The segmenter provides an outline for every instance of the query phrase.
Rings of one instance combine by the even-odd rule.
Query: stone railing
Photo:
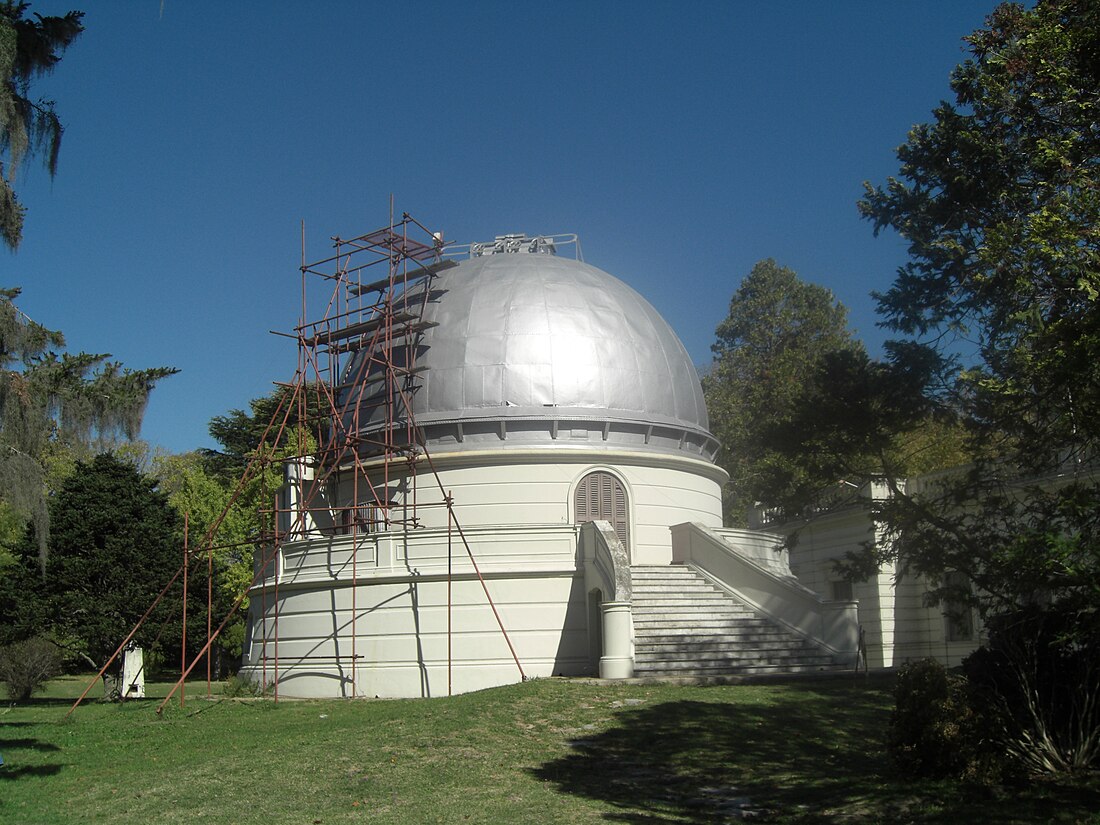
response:
[[[752,552],[740,553],[714,531],[696,522],[672,526],[673,562],[690,564],[719,586],[760,612],[797,634],[826,648],[843,664],[854,662],[858,644],[857,602],[852,601],[827,601],[789,576],[779,575],[769,568],[752,561]]]
[[[602,649],[599,661],[599,674],[601,678],[615,679],[632,677],[634,670],[632,607],[632,590],[629,554],[608,521],[591,521],[581,525],[579,549],[584,571],[585,594],[599,591],[601,598],[599,605],[601,628],[600,636]]]

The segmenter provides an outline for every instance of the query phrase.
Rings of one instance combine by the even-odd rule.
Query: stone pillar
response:
[[[279,499],[278,530],[285,540],[299,540],[314,534],[316,526],[313,515],[307,508],[320,506],[320,496],[314,496],[318,500],[311,505],[307,500],[309,488],[313,483],[314,469],[305,459],[295,459],[287,462],[284,469],[284,483],[280,491]]]
[[[599,674],[602,679],[623,679],[632,677],[634,672],[634,659],[632,650],[631,629],[632,622],[631,601],[611,601],[601,603],[603,646],[603,652],[599,664]]]
[[[123,652],[123,658],[121,682],[119,693],[122,700],[134,698],[145,698],[145,689],[143,659],[143,651],[141,647],[130,646]]]

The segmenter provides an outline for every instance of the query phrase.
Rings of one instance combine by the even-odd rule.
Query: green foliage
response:
[[[926,659],[904,665],[898,672],[894,694],[895,708],[891,717],[888,741],[889,752],[902,775],[932,778],[953,778],[984,783],[1001,781],[1012,769],[1001,748],[989,735],[994,726],[988,714],[979,710],[968,682],[963,676],[949,672],[936,660]]]
[[[0,290],[0,497],[16,510],[33,520],[39,544],[40,564],[44,564],[49,544],[49,521],[45,495],[71,472],[76,459],[90,459],[93,452],[136,437],[151,390],[157,381],[178,371],[167,367],[132,371],[105,355],[58,353],[65,345],[61,332],[51,331],[23,315],[13,303],[20,293],[18,289]]]
[[[104,454],[87,463],[81,462],[50,503],[51,521],[50,553],[44,578],[25,599],[29,602],[22,612],[42,611],[39,619],[63,638],[71,640],[72,647],[100,666],[108,659],[182,563],[181,521],[154,482],[139,475],[132,467]],[[145,647],[152,647],[162,622],[172,623],[163,638],[178,639],[178,606],[169,599],[155,611],[134,640]],[[30,543],[23,548],[22,570],[24,583],[36,579]]]
[[[909,243],[909,260],[889,290],[877,296],[886,327],[908,338],[894,364],[935,363],[924,390],[929,403],[953,410],[965,424],[968,467],[904,488],[898,485],[879,513],[887,540],[879,545],[877,560],[893,560],[933,581],[932,599],[966,597],[990,623],[1044,606],[1067,618],[1059,630],[1066,650],[1092,648],[1100,599],[1100,473],[1097,468],[1100,427],[1100,61],[1100,4],[1083,0],[1041,0],[1031,9],[1009,3],[996,8],[984,28],[966,38],[971,56],[951,74],[954,103],[942,102],[931,123],[915,126],[898,152],[901,174],[881,187],[869,186],[859,208],[878,230],[893,228]],[[1035,624],[1025,624],[1013,649],[1014,680],[995,681],[996,695],[1011,707],[1019,696],[1030,697],[1032,711],[1008,715],[1007,742],[1030,743],[1014,750],[1034,769],[1067,770],[1081,763],[1067,752],[1094,754],[1100,739],[1100,715],[1081,714],[1076,745],[1068,749],[1052,739],[1063,726],[1037,712],[1041,671],[1051,652]],[[1097,702],[1095,678],[1087,672],[1066,670],[1067,690],[1085,704]],[[973,583],[973,592],[952,594],[945,585],[954,570]]]
[[[943,103],[934,113],[934,123],[915,126],[899,153],[902,173],[882,187],[870,187],[859,207],[878,230],[892,227],[908,241],[910,258],[891,289],[877,298],[887,327],[921,341],[939,357],[964,367],[952,389],[982,428],[987,448],[998,451],[1008,445],[1029,470],[1047,470],[1066,458],[1094,456],[1100,411],[1100,229],[1100,135],[1098,131],[1100,74],[1100,5],[1074,0],[1048,0],[1029,10],[1008,3],[997,8],[985,28],[967,38],[972,56],[951,75],[955,104]]]
[[[150,390],[156,381],[175,371],[167,369],[129,371],[106,355],[63,353],[64,337],[24,317],[14,305],[19,289],[0,289],[0,497],[13,509],[33,521],[39,542],[40,565],[45,565],[49,530],[46,491],[59,477],[56,469],[72,464],[63,457],[68,450],[78,453],[77,458],[90,458],[89,446],[101,448],[119,437],[135,437]],[[30,97],[31,81],[54,70],[64,52],[83,31],[82,12],[72,11],[63,16],[28,15],[29,3],[0,0],[0,235],[13,251],[21,240],[24,210],[11,185],[25,156],[40,154],[51,176],[56,172],[62,129],[52,101]]]
[[[847,328],[847,311],[827,289],[804,282],[791,270],[770,259],[757,263],[732,297],[728,317],[716,328],[717,341],[712,347],[716,360],[703,382],[712,429],[723,445],[717,462],[731,474],[725,504],[727,520],[744,524],[746,509],[759,500],[772,504],[836,481],[831,469],[810,461],[813,447],[791,449],[785,441],[791,425],[800,415],[807,384],[818,388],[825,361],[830,355],[857,357],[863,350]]]
[[[180,517],[187,516],[189,543],[199,575],[207,569],[207,553],[211,552],[214,581],[213,621],[215,626],[221,623],[237,598],[247,590],[252,578],[252,548],[259,526],[255,497],[246,493],[233,500],[233,488],[208,469],[203,455],[195,453],[159,456],[152,462],[151,473]],[[218,650],[231,658],[239,658],[244,635],[244,626],[248,603],[246,599],[220,636]]]
[[[243,476],[251,461],[258,456],[270,458],[306,453],[327,438],[331,407],[319,384],[304,387],[300,395],[296,396],[293,387],[279,387],[269,395],[250,401],[250,413],[237,408],[212,419],[209,426],[210,435],[222,446],[222,451],[204,450],[203,455],[209,469],[227,481],[235,481]]]
[[[222,685],[222,695],[229,698],[235,698],[260,697],[265,694],[265,689],[262,685],[250,679],[237,674],[233,674],[226,678]]]
[[[1100,610],[1097,500],[1100,492],[1094,467],[1100,424],[1100,206],[1100,98],[1100,5],[1072,0],[1048,0],[1029,10],[1013,5],[998,6],[985,28],[967,37],[971,55],[951,76],[956,103],[942,103],[930,124],[915,126],[899,152],[901,175],[879,188],[869,187],[860,208],[879,230],[892,227],[908,241],[910,257],[891,289],[877,298],[887,327],[911,338],[895,350],[896,364],[934,363],[924,390],[929,401],[953,409],[966,424],[969,469],[944,476],[907,495],[900,488],[881,514],[907,565],[936,579],[946,570],[965,571],[979,590],[978,607],[988,615],[1038,598],[1081,600]]]
[[[801,478],[788,471],[787,477],[772,485],[770,504],[783,508],[789,514],[796,514],[808,504],[816,508],[827,506],[828,496],[821,495],[826,484],[854,487],[873,478],[897,479],[922,470],[927,471],[958,463],[967,434],[949,412],[939,409],[923,395],[930,365],[916,361],[903,365],[889,361],[872,361],[860,350],[825,352],[800,390],[791,412],[785,418],[760,424],[761,441],[792,468],[802,474]]]
[[[42,637],[35,637],[0,647],[0,680],[6,683],[8,697],[14,702],[21,702],[30,698],[32,694],[43,689],[46,683],[61,672],[62,657],[56,645],[51,641]]]
[[[3,568],[15,563],[15,549],[22,542],[25,531],[25,519],[5,502],[0,499],[0,576],[3,576]]]
[[[927,387],[938,380],[939,361],[924,350],[900,343],[892,344],[886,361],[872,361],[847,328],[846,311],[826,289],[800,281],[795,273],[768,260],[757,264],[732,299],[729,317],[718,328],[714,367],[703,381],[713,430],[724,444],[718,461],[732,475],[725,502],[727,521],[744,523],[745,509],[758,501],[798,519],[808,506],[816,510],[835,497],[834,490],[884,476],[896,478],[965,463],[968,434],[953,410],[924,395]]]
[[[21,239],[24,211],[11,186],[23,158],[28,154],[43,153],[46,167],[52,176],[56,171],[63,128],[50,100],[31,100],[29,88],[32,80],[53,70],[64,52],[82,32],[82,12],[71,11],[63,17],[34,15],[27,18],[28,3],[5,0],[0,3],[0,233],[9,249],[16,249]]]
[[[878,514],[888,540],[879,552],[899,555],[905,570],[925,576],[934,585],[949,571],[963,572],[975,588],[966,598],[985,617],[1013,611],[1022,605],[1059,601],[1084,615],[1095,610],[1100,599],[1095,583],[1100,580],[1100,512],[1095,481],[1069,478],[1022,482],[1011,468],[1002,468],[1001,475],[983,464],[924,480],[919,489],[900,492],[881,504]],[[930,592],[932,600],[957,596],[936,585]]]
[[[988,643],[969,657],[963,665],[969,681],[995,700],[1007,721],[999,738],[1003,748],[1032,773],[1078,772],[1100,764],[1100,621],[1095,614],[1078,615],[1071,606],[1062,603],[1048,607],[1031,607],[999,615],[990,621]]]
[[[227,495],[235,495],[233,511],[228,515],[224,531],[227,537],[245,534],[252,539],[272,529],[270,524],[262,524],[259,514],[262,509],[270,509],[271,498],[284,482],[284,468],[287,460],[315,455],[319,445],[328,435],[331,408],[319,385],[306,386],[299,395],[292,388],[281,387],[270,395],[250,401],[251,415],[238,409],[210,420],[210,434],[223,446],[221,451],[201,450],[204,473],[221,484]]]

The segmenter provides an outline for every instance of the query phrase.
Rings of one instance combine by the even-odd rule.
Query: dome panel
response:
[[[661,438],[645,439],[646,448],[669,451],[668,429],[693,432],[692,443],[705,445],[708,459],[718,446],[709,432],[705,406],[697,374],[683,345],[654,308],[625,283],[584,262],[542,254],[492,254],[463,261],[433,277],[422,318],[431,324],[418,340],[419,390],[412,395],[412,413],[430,441],[433,424],[454,426],[466,419],[503,421],[499,445],[507,449],[507,423],[524,421],[525,444],[541,431],[556,439],[557,426],[540,428],[536,421],[579,420],[602,421],[603,439],[591,443],[614,448],[613,432],[629,433],[632,445],[640,433],[661,431]],[[385,426],[385,409],[360,409],[359,422],[367,433]],[[345,375],[355,375],[365,354],[353,357]],[[453,430],[444,443],[456,444]]]

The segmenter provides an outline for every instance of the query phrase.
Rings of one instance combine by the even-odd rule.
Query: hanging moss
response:
[[[43,463],[47,450],[60,448],[89,453],[101,452],[121,440],[131,440],[138,435],[149,395],[157,381],[178,371],[167,367],[132,371],[102,354],[56,352],[65,345],[63,336],[30,320],[13,305],[19,289],[0,289],[0,497],[34,524],[41,561],[45,565],[49,532],[46,502],[46,474]]]
[[[82,32],[82,12],[70,12],[63,17],[34,15],[26,17],[27,3],[0,1],[0,234],[9,248],[16,249],[21,238],[24,208],[19,203],[11,186],[22,160],[27,156],[41,155],[51,176],[55,173],[63,129],[51,100],[30,98],[30,80],[54,70],[65,50]],[[7,156],[6,169],[2,154]]]

